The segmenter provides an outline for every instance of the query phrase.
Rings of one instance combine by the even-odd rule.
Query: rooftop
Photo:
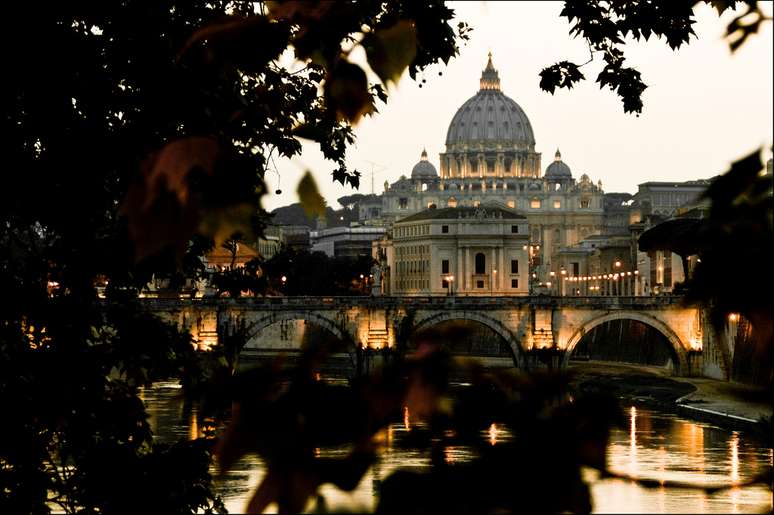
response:
[[[492,219],[526,219],[525,216],[517,212],[497,206],[487,206],[475,207],[466,206],[452,208],[428,209],[399,220],[395,223],[413,222],[416,221],[436,219],[465,219],[469,218]]]

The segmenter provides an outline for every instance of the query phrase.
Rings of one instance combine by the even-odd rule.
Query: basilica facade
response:
[[[543,170],[532,126],[524,110],[501,90],[500,80],[490,57],[480,79],[478,92],[463,104],[452,117],[446,136],[445,152],[439,154],[440,174],[424,150],[409,177],[403,176],[393,184],[385,183],[385,191],[379,200],[381,205],[368,211],[377,215],[361,222],[381,224],[390,227],[402,220],[427,210],[462,208],[492,208],[515,212],[525,217],[528,245],[537,250],[534,262],[541,274],[553,269],[561,248],[575,245],[588,236],[602,233],[604,224],[604,196],[601,183],[594,184],[586,173],[576,181],[569,166],[557,149],[550,164]],[[469,222],[464,230],[469,237],[475,232]],[[439,288],[437,280],[429,284],[431,292]],[[521,279],[520,286],[512,291],[521,293]],[[395,275],[394,263],[388,263]],[[459,215],[448,211],[455,218]]]

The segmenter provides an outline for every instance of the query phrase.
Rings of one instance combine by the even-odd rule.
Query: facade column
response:
[[[498,250],[499,256],[498,274],[497,283],[498,281],[497,287],[499,291],[503,291],[505,288],[505,281],[504,276],[506,275],[505,264],[505,258],[504,254],[505,246],[504,241]],[[507,271],[510,273],[510,270]]]
[[[463,255],[462,248],[458,246],[457,249],[457,254],[455,270],[455,275],[454,280],[452,284],[452,290],[455,286],[454,283],[458,283],[456,285],[458,289],[461,289],[463,285],[462,281],[464,280],[463,269],[463,262],[462,264]]]
[[[470,281],[471,271],[472,269],[470,261],[470,247],[465,247],[464,273],[465,274],[464,281],[466,292],[469,292],[471,287]]]
[[[500,270],[497,270],[497,248],[493,247],[489,250],[489,254],[492,258],[492,261],[490,261],[489,270],[489,293],[492,294],[495,292],[495,282],[497,282],[497,276],[500,272]]]

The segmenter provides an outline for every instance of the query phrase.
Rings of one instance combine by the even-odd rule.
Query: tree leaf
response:
[[[157,252],[170,244],[180,253],[198,224],[199,212],[190,200],[189,177],[192,171],[197,170],[211,177],[220,150],[217,141],[210,137],[190,137],[171,142],[145,160],[142,165],[140,176],[130,187],[124,199],[119,213],[127,217],[129,233],[135,244],[135,256],[137,260]]]
[[[417,50],[417,39],[416,30],[412,22],[405,20],[401,20],[389,28],[377,29],[367,35],[363,42],[363,46],[366,51],[369,64],[373,70],[386,85],[390,82],[397,83],[403,73],[413,60]]]
[[[544,69],[540,73],[541,80],[539,85],[543,90],[553,94],[557,87],[571,89],[575,83],[585,78],[577,65],[568,61],[562,61]]]
[[[307,216],[311,218],[321,217],[325,216],[326,203],[324,199],[320,194],[315,181],[311,173],[307,171],[299,183],[297,189],[297,193],[299,196],[300,202]]]
[[[148,208],[156,198],[153,194],[159,187],[163,182],[169,190],[174,193],[181,204],[185,204],[188,199],[188,188],[186,180],[189,172],[198,167],[209,175],[212,175],[219,148],[217,142],[212,137],[190,137],[168,143],[158,154],[152,156],[148,167],[144,168],[145,184],[149,187],[151,194],[146,199],[144,208]]]
[[[367,75],[362,68],[345,60],[341,60],[330,73],[324,85],[326,102],[330,108],[334,110],[339,118],[343,118],[352,123],[357,122],[362,115],[370,113],[374,111],[373,98],[368,87]]]
[[[315,20],[319,20],[334,6],[335,2],[331,1],[322,1],[318,2],[312,1],[289,0],[284,2],[270,1],[265,2],[272,17],[276,19],[294,19],[301,18]]]

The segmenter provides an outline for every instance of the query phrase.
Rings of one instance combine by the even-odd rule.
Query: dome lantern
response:
[[[483,70],[480,81],[480,90],[493,90],[500,91],[500,82],[499,75],[492,62],[492,53],[488,52],[488,62],[486,68]]]

